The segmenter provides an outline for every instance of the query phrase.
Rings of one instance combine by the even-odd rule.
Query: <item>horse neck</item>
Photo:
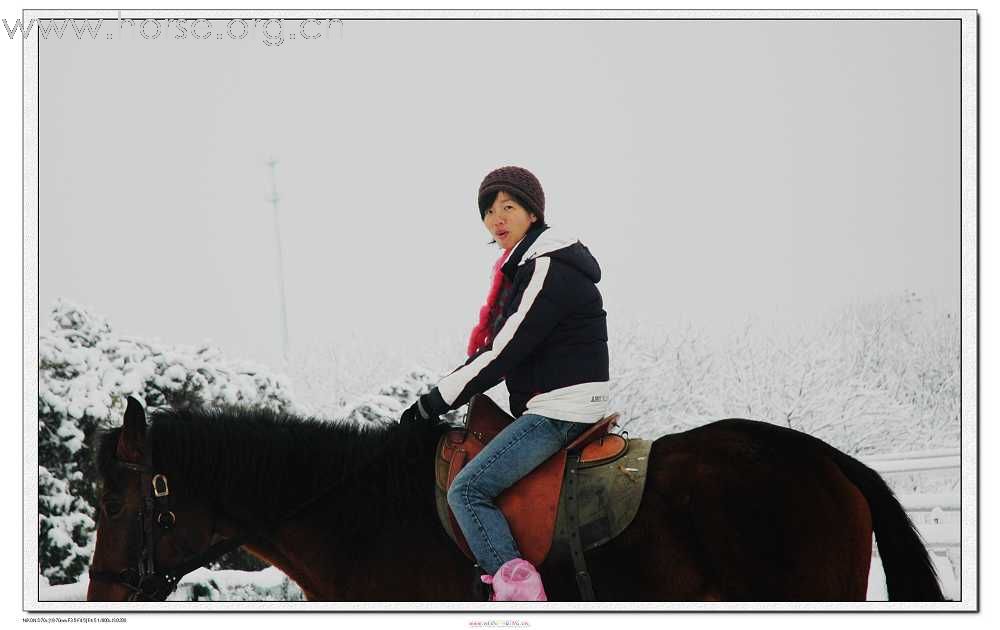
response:
[[[433,454],[436,432],[411,426],[361,431],[357,427],[300,422],[278,423],[261,416],[245,418],[229,417],[210,427],[196,419],[190,423],[172,422],[157,427],[154,454],[160,466],[170,472],[172,486],[176,474],[182,493],[203,499],[218,515],[244,525],[244,529],[273,529],[286,520],[308,518],[313,514],[328,517],[327,533],[351,535],[353,529],[371,529],[380,517],[412,518],[411,510],[433,509]]]
[[[246,497],[257,497],[262,487],[229,499],[220,496],[219,533],[226,537],[237,536],[248,539],[247,550],[273,565],[296,581],[310,599],[334,599],[378,597],[378,593],[366,593],[369,584],[385,590],[388,567],[418,556],[449,558],[459,568],[466,562],[443,534],[433,506],[433,436],[397,444],[398,435],[387,435],[384,444],[359,439],[368,454],[357,454],[342,466],[332,465],[321,479],[275,487],[265,483],[266,489],[292,498],[281,509],[266,516],[272,526],[259,530],[254,513],[257,503]],[[293,461],[283,478],[294,480],[319,473],[315,462]],[[409,585],[400,583],[393,588],[403,597]],[[352,439],[348,431],[343,439]]]

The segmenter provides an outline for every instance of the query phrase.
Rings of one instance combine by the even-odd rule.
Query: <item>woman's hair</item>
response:
[[[481,213],[485,216],[486,210],[492,206],[500,192],[505,192],[509,195],[521,206],[532,215],[536,217],[536,221],[534,226],[546,226],[543,215],[540,214],[532,209],[530,203],[526,202],[523,196],[514,191],[504,190],[500,190],[486,195],[479,199],[479,206]],[[495,238],[487,243],[491,245],[496,243]]]

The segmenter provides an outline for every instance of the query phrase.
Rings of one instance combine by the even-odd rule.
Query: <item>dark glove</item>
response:
[[[420,413],[419,408],[419,403],[414,403],[402,413],[400,420],[400,424],[406,424],[420,419],[423,417]]]
[[[403,412],[400,419],[401,424],[421,419],[436,419],[449,409],[436,388],[429,393],[422,396],[412,405]]]

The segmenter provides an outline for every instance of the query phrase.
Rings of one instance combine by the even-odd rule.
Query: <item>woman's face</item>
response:
[[[508,250],[518,243],[538,218],[515,201],[507,192],[500,191],[491,207],[487,209],[484,218],[484,225],[496,241],[503,249]]]

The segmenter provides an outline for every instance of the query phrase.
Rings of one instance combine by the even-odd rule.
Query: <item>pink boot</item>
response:
[[[516,558],[503,564],[494,576],[485,575],[480,578],[484,583],[492,585],[494,591],[489,601],[547,601],[547,599],[540,576],[533,565],[529,562],[520,558]]]

